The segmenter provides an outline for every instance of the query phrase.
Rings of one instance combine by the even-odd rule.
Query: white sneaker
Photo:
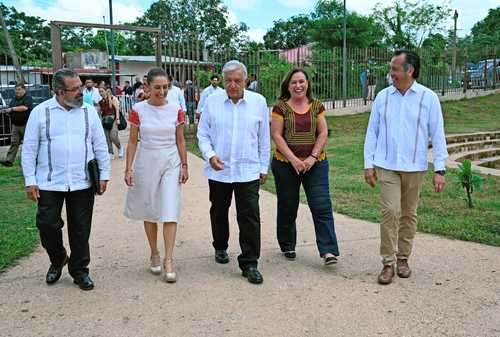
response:
[[[119,158],[123,158],[124,154],[124,149],[122,145],[119,150],[119,155],[118,153]]]

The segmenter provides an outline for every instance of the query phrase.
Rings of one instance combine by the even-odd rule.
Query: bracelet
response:
[[[312,154],[310,156],[317,160],[318,160],[318,157]]]

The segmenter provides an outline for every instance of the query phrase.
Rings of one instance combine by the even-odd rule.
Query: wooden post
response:
[[[155,34],[156,43],[155,44],[156,67],[161,67],[162,65],[162,60],[161,41],[161,32],[159,32]]]
[[[54,70],[55,71],[63,67],[62,51],[61,42],[61,27],[58,25],[52,23],[50,24],[51,32],[52,55],[52,58]]]

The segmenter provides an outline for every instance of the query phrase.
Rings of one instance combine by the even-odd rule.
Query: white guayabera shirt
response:
[[[91,186],[88,174],[87,162],[96,157],[99,167],[101,180],[110,180],[110,161],[106,140],[100,119],[94,107],[86,103],[80,108],[74,108],[68,111],[61,106],[54,97],[34,107],[31,113],[25,131],[22,154],[22,166],[26,186],[38,185],[41,190],[54,191],[73,191],[85,189]]]
[[[244,95],[235,105],[225,91],[208,96],[198,127],[198,133],[199,147],[206,161],[205,174],[208,179],[226,183],[247,182],[259,179],[260,174],[268,174],[270,150],[270,139],[269,110],[264,97],[260,94],[245,90]],[[209,165],[209,159],[216,154],[224,163],[224,170],[216,171]]]
[[[428,167],[428,151],[429,137],[431,140],[435,171],[444,170],[448,155],[444,130],[443,119],[439,98],[433,91],[415,81],[407,91],[404,96],[393,86],[383,89],[377,96],[373,104],[366,135],[364,147],[364,165],[365,169],[376,167],[380,167],[388,170],[410,172],[426,171]]]

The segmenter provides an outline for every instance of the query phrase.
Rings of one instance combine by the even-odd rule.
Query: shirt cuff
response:
[[[207,161],[211,159],[212,157],[216,155],[216,152],[212,150],[209,151],[205,153],[205,158]]]
[[[262,166],[264,167],[261,167],[260,172],[260,174],[268,175],[268,169],[267,165],[266,167]]]
[[[364,165],[364,169],[370,169],[374,168],[373,161],[369,160],[365,160]]]
[[[109,181],[110,179],[110,173],[107,169],[106,171],[101,171],[100,174],[99,180],[104,181],[104,180]]]
[[[30,177],[25,177],[25,186],[30,186],[37,185],[36,178],[35,176],[28,176]]]
[[[435,161],[434,162],[434,171],[441,171],[446,170],[446,161],[444,160],[437,160]]]

